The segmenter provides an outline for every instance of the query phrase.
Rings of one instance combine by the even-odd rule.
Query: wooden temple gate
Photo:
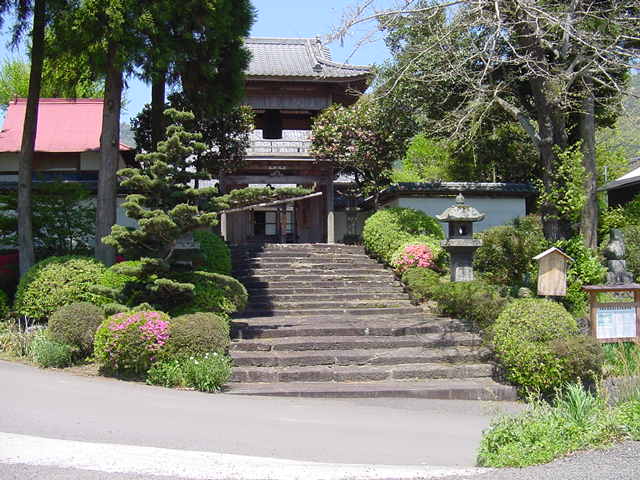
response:
[[[260,161],[252,160],[245,168],[233,174],[224,176],[220,181],[220,189],[225,193],[253,184],[270,185],[294,185],[314,189],[315,194],[287,200],[224,213],[221,217],[221,234],[229,244],[242,245],[250,243],[335,243],[333,171],[324,163],[312,161]]]

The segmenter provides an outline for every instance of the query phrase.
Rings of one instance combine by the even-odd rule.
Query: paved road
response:
[[[407,399],[300,399],[214,395],[165,389],[109,379],[81,377],[62,372],[41,370],[22,365],[0,362],[0,480],[25,479],[122,480],[185,478],[271,478],[286,479],[341,478],[412,479],[416,478],[495,479],[615,479],[637,478],[640,450],[634,442],[626,450],[589,455],[588,468],[570,463],[561,465],[563,471],[598,473],[593,465],[602,465],[608,476],[562,476],[554,465],[516,471],[484,471],[472,469],[481,432],[495,413],[521,409],[517,404]]]

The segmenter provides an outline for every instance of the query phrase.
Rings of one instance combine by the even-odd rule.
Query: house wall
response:
[[[479,232],[495,226],[503,225],[515,219],[526,215],[526,202],[523,197],[508,197],[465,196],[465,203],[474,207],[480,212],[486,214],[485,219],[474,224],[474,231]],[[382,205],[386,207],[402,207],[420,210],[433,217],[440,214],[447,208],[455,203],[455,196],[445,197],[426,197],[409,196],[405,197],[399,197]]]

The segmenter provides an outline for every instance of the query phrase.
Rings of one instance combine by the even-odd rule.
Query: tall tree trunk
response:
[[[166,71],[156,72],[152,77],[152,92],[151,115],[152,152],[157,150],[158,143],[164,139],[165,123],[164,118],[166,83]]]
[[[556,170],[556,160],[554,150],[554,140],[557,135],[554,131],[554,127],[552,107],[545,94],[545,85],[542,79],[537,78],[530,81],[536,112],[536,119],[538,126],[539,141],[538,146],[539,155],[542,168],[542,179],[543,187],[547,192],[553,188],[554,174]],[[541,206],[541,210],[544,235],[547,240],[554,242],[563,237],[562,228],[559,213],[556,206],[552,204],[546,203]]]
[[[585,185],[585,190],[586,198],[582,213],[581,226],[581,232],[585,246],[592,249],[597,249],[598,210],[597,193],[597,186],[596,182],[597,176],[596,168],[595,135],[596,122],[595,121],[595,102],[592,90],[592,83],[590,79],[586,79],[585,84],[586,96],[583,101],[583,109],[580,120],[580,131],[582,142],[583,164],[586,172]]]
[[[32,211],[32,170],[35,153],[35,145],[37,130],[38,111],[44,55],[44,38],[46,19],[46,0],[34,0],[32,39],[31,64],[28,96],[24,122],[19,169],[17,221],[18,226],[19,267],[21,276],[25,274],[35,261],[33,241]]]
[[[101,165],[99,173],[97,203],[96,234],[96,244],[95,257],[107,265],[112,265],[115,261],[115,252],[113,248],[103,243],[102,238],[110,234],[112,226],[116,223],[117,181],[116,173],[118,169],[120,136],[119,127],[123,81],[122,69],[114,63],[117,51],[116,45],[110,44],[108,48],[110,63],[106,70],[104,101],[100,147],[101,153]]]

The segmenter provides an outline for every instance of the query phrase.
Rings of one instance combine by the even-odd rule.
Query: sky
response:
[[[257,16],[250,35],[257,37],[326,37],[339,24],[344,11],[358,0],[253,0],[252,2],[257,12]],[[333,60],[341,62],[346,61],[351,64],[366,65],[383,62],[388,56],[388,51],[381,40],[355,48],[358,43],[375,25],[369,24],[353,31],[344,41],[344,46],[337,41],[327,45],[332,53]],[[122,114],[122,120],[128,123],[129,119],[137,114],[150,99],[150,87],[134,77],[127,80],[126,104]],[[12,52],[6,48],[0,59],[23,55],[24,51]],[[5,31],[0,36],[0,45],[5,46],[9,38]],[[383,6],[391,4],[393,0],[381,0],[377,3]]]

